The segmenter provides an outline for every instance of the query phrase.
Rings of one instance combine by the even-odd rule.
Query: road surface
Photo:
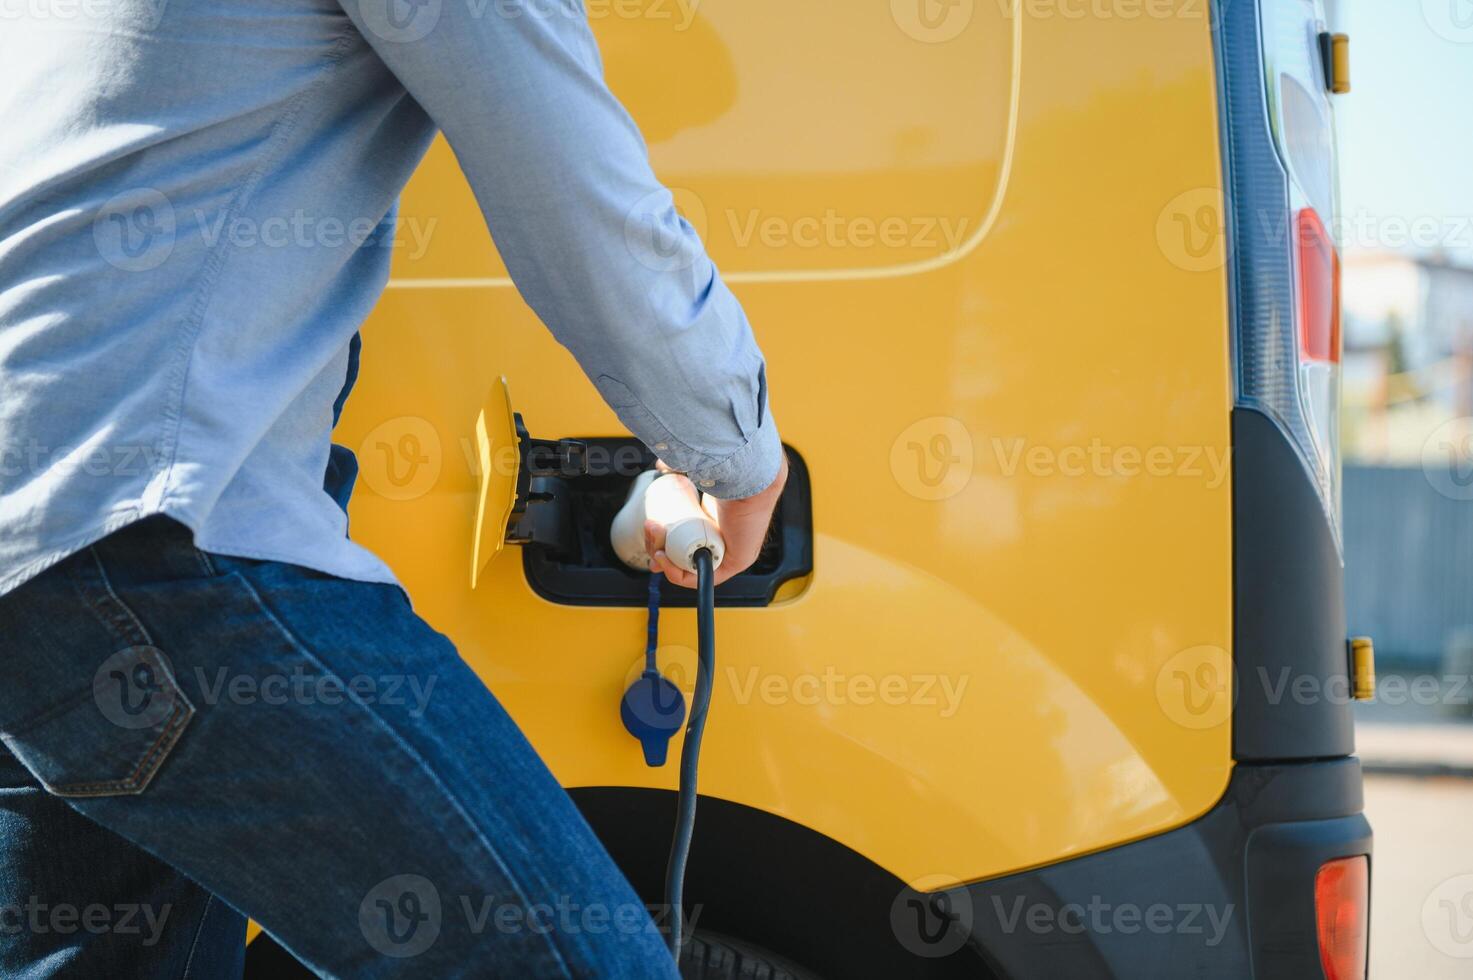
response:
[[[1366,811],[1375,833],[1372,884],[1371,980],[1466,980],[1473,977],[1473,779],[1411,777],[1368,775],[1365,781]]]

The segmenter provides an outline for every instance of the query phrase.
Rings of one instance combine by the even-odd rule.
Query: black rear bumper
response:
[[[1361,765],[1354,758],[1272,765],[1238,765],[1225,797],[1204,817],[1175,831],[1070,861],[941,893],[934,907],[967,932],[969,942],[1001,978],[1183,978],[1235,980],[1313,980],[1320,977],[1314,906],[1314,879],[1320,864],[1333,858],[1372,853],[1372,831],[1363,814]]]

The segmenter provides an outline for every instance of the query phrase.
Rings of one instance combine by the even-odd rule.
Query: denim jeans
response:
[[[291,565],[224,557],[195,550],[187,530],[166,518],[150,518],[81,551],[0,600],[0,733],[9,752],[0,754],[0,976],[19,977],[239,977],[246,915],[320,975],[327,977],[676,977],[662,939],[641,902],[519,730],[447,640],[415,615],[398,587],[339,579]]]

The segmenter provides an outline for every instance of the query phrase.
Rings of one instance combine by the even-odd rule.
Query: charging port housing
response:
[[[626,499],[632,478],[655,465],[655,457],[636,440],[628,437],[596,437],[562,441],[580,443],[584,448],[583,472],[576,475],[533,476],[529,488],[533,500],[519,526],[526,579],[537,594],[555,603],[584,606],[644,606],[648,600],[648,577],[623,565],[610,544],[610,525]],[[716,588],[717,605],[759,607],[771,604],[783,584],[810,575],[813,567],[812,514],[809,474],[800,456],[789,447],[789,478],[759,557],[750,568]],[[665,606],[694,606],[694,591],[664,584],[661,600]]]

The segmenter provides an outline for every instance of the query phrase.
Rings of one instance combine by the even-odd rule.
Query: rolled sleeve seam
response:
[[[781,466],[782,444],[770,411],[764,406],[763,421],[751,438],[737,451],[711,465],[688,474],[700,490],[722,499],[738,499],[755,495],[768,487],[776,478]]]

